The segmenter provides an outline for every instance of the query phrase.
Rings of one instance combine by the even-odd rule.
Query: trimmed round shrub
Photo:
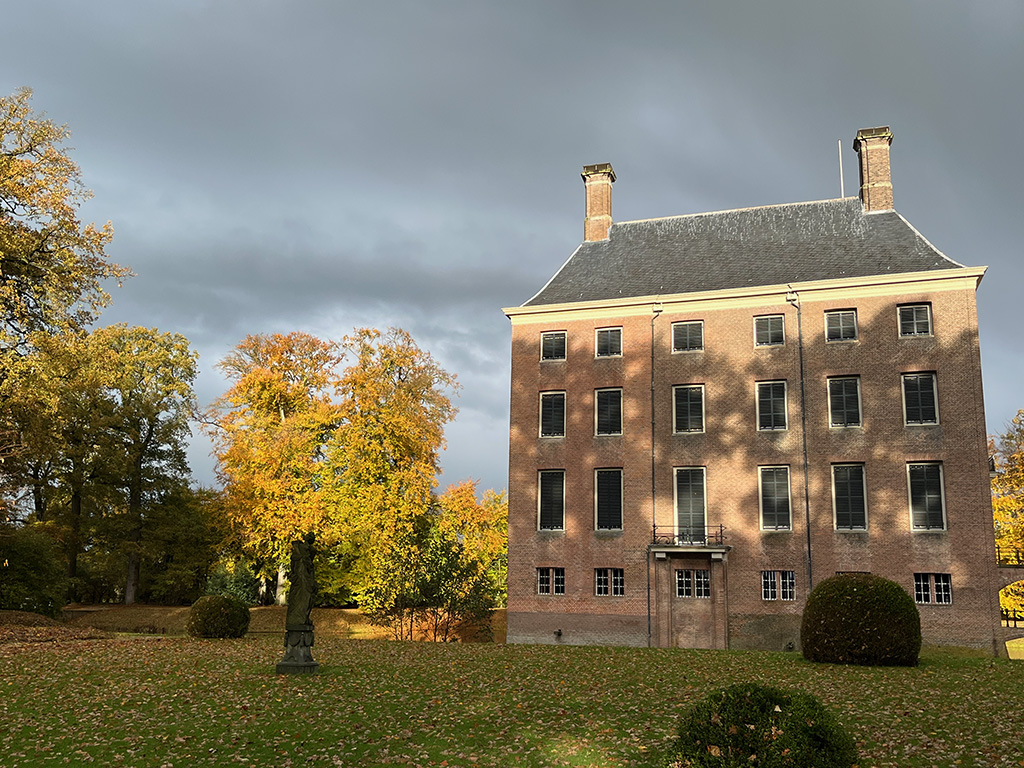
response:
[[[691,709],[680,722],[679,735],[669,753],[669,764],[674,767],[705,768],[759,767],[764,768],[849,768],[857,762],[857,752],[854,740],[830,711],[811,695],[779,689],[754,683],[742,683],[714,692]]]
[[[921,644],[920,614],[912,598],[898,583],[870,574],[845,574],[825,579],[814,588],[808,598],[802,618],[801,641],[803,655],[808,660],[818,662],[881,666],[917,666]]]
[[[206,638],[241,638],[248,630],[250,619],[249,607],[243,602],[235,597],[223,595],[203,596],[192,605],[186,624],[186,631],[190,636]]]

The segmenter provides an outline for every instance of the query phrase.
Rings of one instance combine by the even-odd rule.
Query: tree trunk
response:
[[[278,567],[275,589],[275,604],[280,606],[287,604],[287,590],[285,586],[285,567],[282,565]]]
[[[128,539],[128,559],[124,601],[124,605],[132,605],[136,600],[140,576],[140,549],[142,533],[142,452],[140,452],[134,463],[132,476],[129,480],[128,512],[132,527]]]

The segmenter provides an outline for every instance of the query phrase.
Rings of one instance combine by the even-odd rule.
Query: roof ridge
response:
[[[826,203],[840,203],[860,199],[856,196],[836,198],[813,201],[807,201],[744,207],[740,208],[686,214],[613,222],[613,227],[623,225],[703,217],[732,213],[799,206],[820,205]]]

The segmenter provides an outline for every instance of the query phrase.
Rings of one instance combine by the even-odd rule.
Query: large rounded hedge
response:
[[[199,598],[192,606],[186,624],[186,631],[190,636],[206,638],[241,638],[248,630],[250,619],[249,607],[243,602],[235,597],[223,595],[213,595]]]
[[[809,595],[802,618],[801,641],[803,655],[808,661],[881,666],[916,666],[921,646],[920,614],[912,598],[899,584],[871,574],[845,574],[829,578],[818,584]]]
[[[680,721],[679,734],[669,753],[669,765],[696,768],[734,768],[756,766],[763,768],[849,768],[857,762],[857,752],[854,740],[830,711],[811,695],[774,688],[754,683],[743,683],[716,691],[692,708]]]

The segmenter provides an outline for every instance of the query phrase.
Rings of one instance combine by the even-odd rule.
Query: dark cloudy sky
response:
[[[34,0],[4,6],[0,52],[0,94],[31,86],[34,107],[73,130],[74,156],[94,194],[85,218],[115,223],[112,257],[138,274],[115,294],[102,322],[128,322],[186,334],[201,355],[200,398],[206,404],[224,389],[213,364],[247,333],[306,331],[336,339],[357,326],[401,326],[461,379],[460,417],[448,430],[444,483],[472,477],[495,489],[506,486],[510,325],[499,309],[526,301],[569,256],[582,237],[584,163],[611,162],[616,169],[613,216],[624,220],[838,197],[837,138],[842,140],[847,195],[856,194],[857,172],[851,144],[857,128],[891,125],[895,207],[938,248],[963,264],[990,266],[979,300],[989,432],[999,431],[1024,403],[1020,310],[1023,289],[1024,195],[1022,188],[1024,5],[1018,0],[945,1],[601,2],[590,0],[491,2],[361,2],[285,0]],[[207,444],[197,439],[191,458],[200,480],[213,479]]]

